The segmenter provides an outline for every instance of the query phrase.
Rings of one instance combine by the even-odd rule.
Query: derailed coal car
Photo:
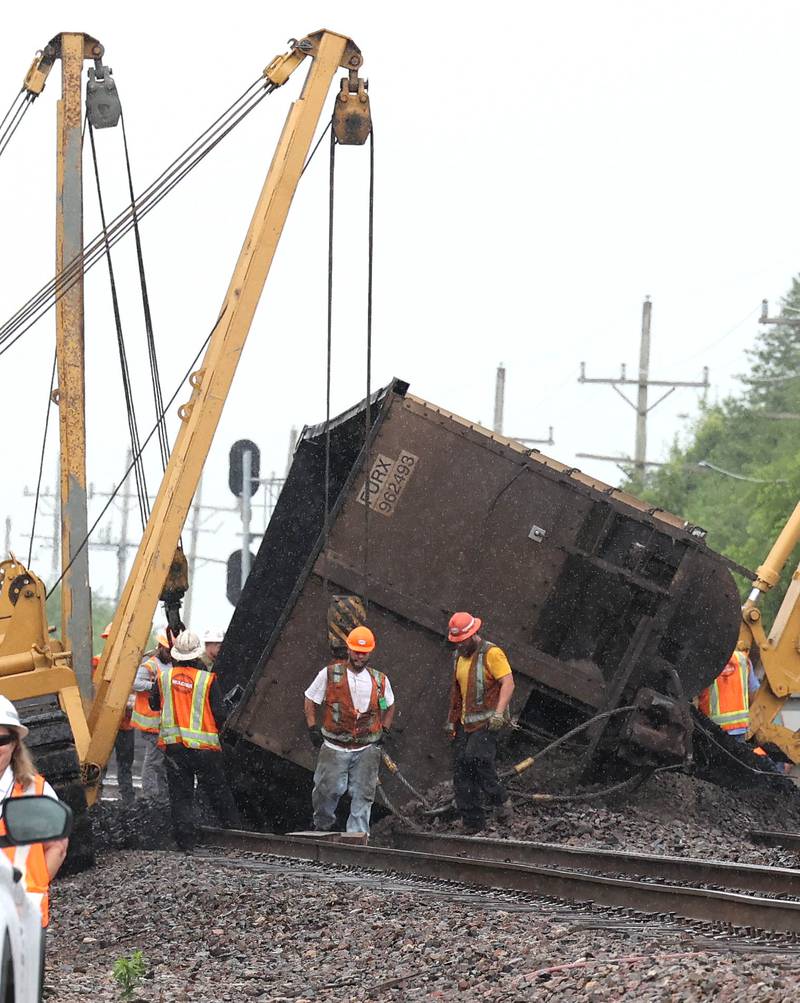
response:
[[[450,613],[465,608],[484,618],[483,635],[506,649],[517,678],[514,709],[533,725],[554,732],[600,709],[635,703],[636,711],[606,721],[592,736],[592,751],[610,750],[635,762],[678,760],[689,754],[691,727],[686,702],[717,675],[736,643],[740,600],[726,559],[705,547],[702,531],[540,454],[409,394],[407,384],[397,380],[371,398],[369,416],[364,402],[331,422],[328,473],[329,516],[326,521],[326,434],[324,425],[304,429],[286,482],[229,629],[217,666],[226,690],[239,683],[245,694],[225,729],[230,771],[239,801],[254,819],[275,825],[299,823],[290,805],[292,791],[306,798],[314,759],[302,712],[303,690],[329,657],[326,617],[332,594],[363,596],[378,643],[374,664],[390,676],[397,698],[395,755],[411,784],[426,787],[448,775],[449,759],[443,731],[452,674],[452,654],[444,639]],[[401,803],[407,795],[402,787],[391,787],[392,799]]]

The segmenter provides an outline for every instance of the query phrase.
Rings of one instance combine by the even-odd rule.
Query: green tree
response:
[[[797,444],[800,431],[800,417],[800,329],[784,324],[760,328],[753,348],[748,353],[748,370],[741,375],[742,390],[716,405],[702,408],[684,442],[675,441],[666,465],[648,474],[642,487],[631,478],[627,487],[655,504],[707,529],[709,545],[754,571],[764,558],[800,497],[800,451]],[[788,563],[780,586],[767,596],[763,604],[768,624],[777,610],[784,590],[800,556],[799,547]],[[795,279],[782,304],[782,315],[800,318],[800,278]],[[750,583],[740,578],[743,593]]]

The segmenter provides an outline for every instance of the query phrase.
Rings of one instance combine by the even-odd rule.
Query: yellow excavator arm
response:
[[[796,569],[769,634],[765,631],[759,603],[764,594],[776,585],[790,555],[800,540],[800,504],[799,502],[765,560],[757,570],[751,591],[742,609],[742,620],[737,648],[749,651],[754,643],[758,646],[764,670],[764,678],[757,694],[751,702],[748,737],[753,737],[759,743],[771,743],[779,747],[793,763],[800,763],[800,734],[773,722],[791,693],[800,693],[800,566]]]
[[[350,39],[324,29],[293,43],[290,51],[272,61],[263,73],[269,83],[280,87],[306,58],[311,62],[301,95],[291,106],[201,366],[190,376],[191,398],[178,409],[181,425],[165,474],[112,624],[99,667],[96,694],[89,715],[90,740],[86,760],[90,764],[103,764],[108,760],[141,657],[147,643],[155,610],[173,569],[180,536],[236,370],[332,81],[341,66],[349,72],[337,97],[336,114],[353,133],[367,137],[362,128],[368,123],[369,106],[358,71],[362,63],[361,53]],[[178,578],[181,572],[181,556],[177,551]]]

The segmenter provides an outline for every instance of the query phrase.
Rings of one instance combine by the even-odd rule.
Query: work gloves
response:
[[[308,726],[308,730],[309,738],[314,749],[319,750],[323,743],[323,737],[321,729],[317,724],[312,726]]]
[[[488,726],[488,730],[493,732],[500,730],[506,726],[507,722],[504,716],[499,714],[493,714],[489,720]]]
[[[382,729],[381,736],[377,744],[382,746],[393,745],[394,741],[393,737],[390,732],[390,730],[384,727]]]

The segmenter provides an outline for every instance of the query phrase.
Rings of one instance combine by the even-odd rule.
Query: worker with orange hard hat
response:
[[[512,670],[502,649],[479,636],[482,620],[468,612],[455,612],[448,623],[448,639],[454,646],[450,707],[446,729],[454,744],[453,782],[455,802],[467,834],[479,833],[485,826],[484,798],[495,808],[495,817],[504,822],[510,815],[507,793],[498,778],[495,763],[498,732],[506,725],[508,708],[514,689]]]
[[[377,643],[371,629],[361,625],[349,632],[346,642],[348,651],[347,661],[335,660],[321,669],[305,692],[304,709],[311,744],[318,751],[312,796],[314,829],[327,832],[334,829],[336,808],[342,796],[348,792],[352,801],[346,831],[368,833],[381,756],[379,744],[391,727],[395,711],[393,691],[386,675],[368,664]],[[322,724],[317,724],[317,709],[322,707]]]

